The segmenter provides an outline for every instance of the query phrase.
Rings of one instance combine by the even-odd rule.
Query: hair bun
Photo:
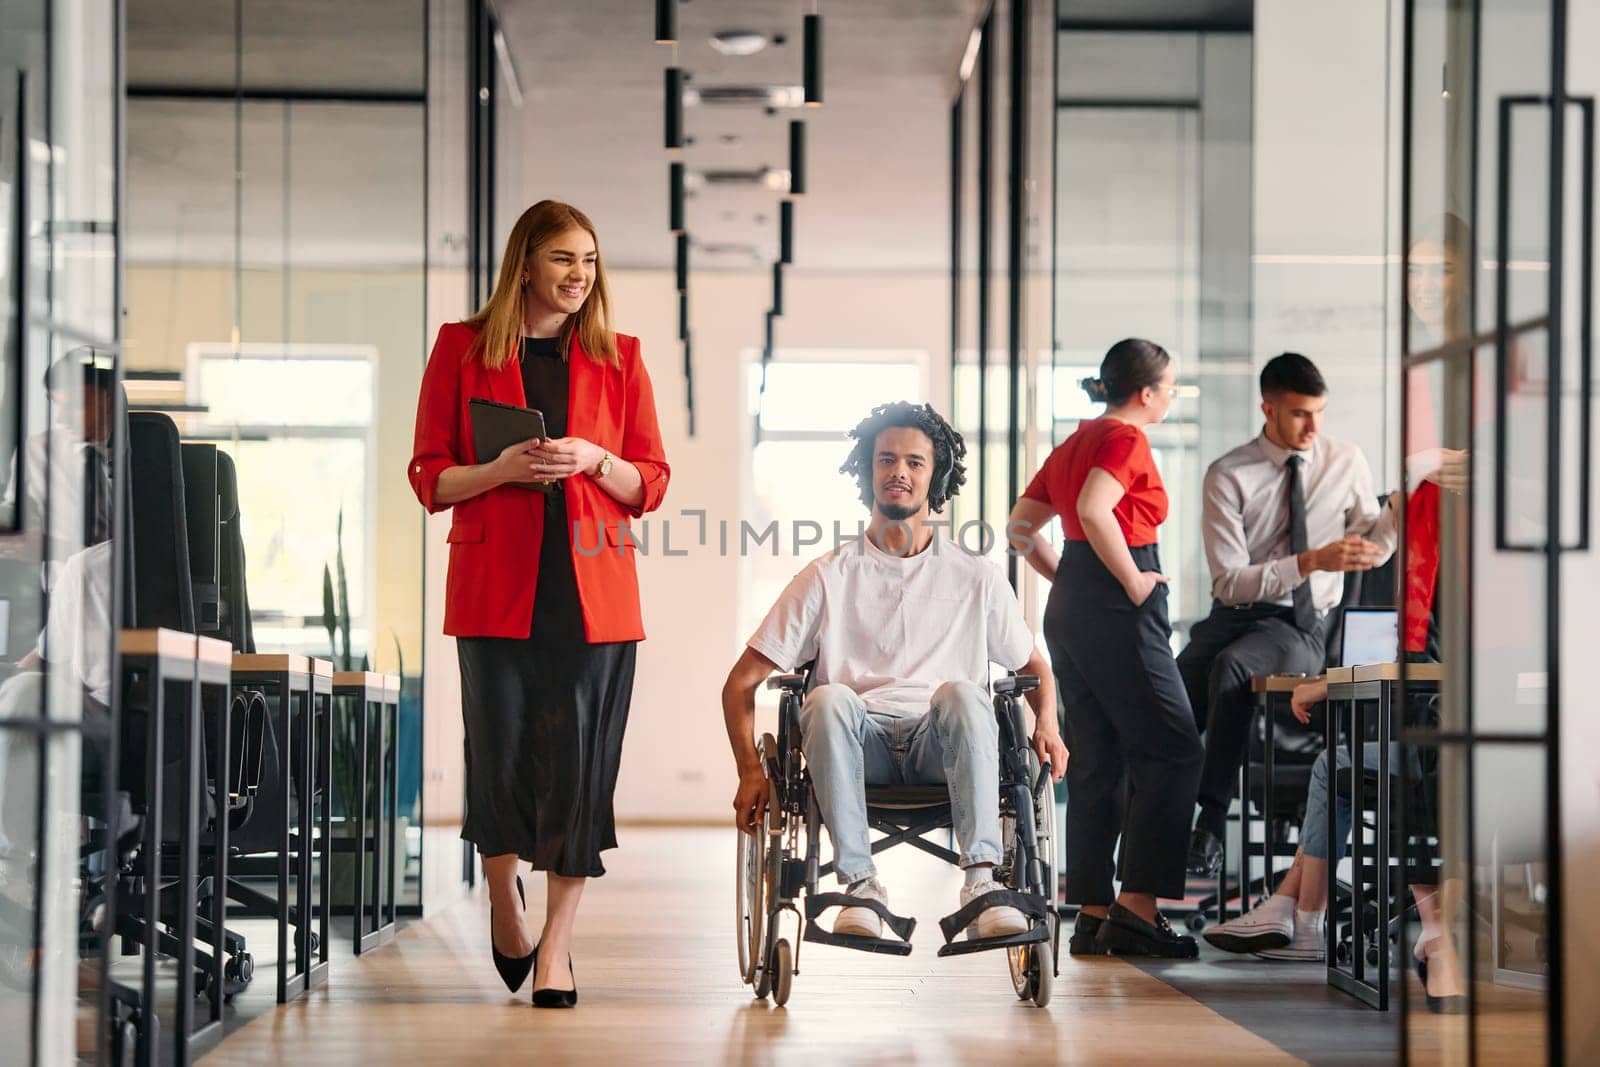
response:
[[[1105,403],[1109,398],[1108,390],[1103,380],[1098,377],[1083,378],[1079,383],[1092,402]]]

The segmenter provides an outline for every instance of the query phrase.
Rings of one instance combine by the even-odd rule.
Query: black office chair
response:
[[[127,526],[131,532],[125,567],[132,590],[124,615],[125,626],[141,629],[161,627],[192,633],[198,632],[190,554],[189,511],[184,475],[185,456],[176,425],[165,414],[135,411],[129,415],[128,480],[132,499]],[[270,824],[275,798],[261,796],[261,782],[279,782],[265,697],[258,691],[236,691],[229,703],[232,780],[223,784],[207,780],[200,817],[202,858],[212,845],[218,812],[228,813],[230,855],[262,850],[249,831]],[[143,801],[145,717],[151,704],[144,679],[133,678],[125,693],[121,772],[138,811]],[[254,969],[244,936],[226,929],[221,936],[225,960],[225,997],[244,989]],[[216,950],[217,938],[205,913],[217,888],[206,877],[197,886],[197,934]],[[167,723],[164,762],[175,770],[182,760],[180,722]],[[143,937],[143,922],[133,909],[121,909],[116,924],[130,945]],[[181,811],[181,774],[164,774],[164,803],[169,811]],[[157,874],[164,886],[178,878],[175,849]],[[176,955],[180,945],[167,929],[157,933],[161,952]],[[143,894],[136,864],[124,880],[135,899]],[[207,722],[201,743],[214,752],[218,723]],[[231,901],[249,890],[231,879],[224,889]],[[195,967],[209,977],[209,958],[197,952]],[[176,925],[176,914],[162,914],[164,926]],[[163,894],[163,902],[176,907],[176,894]],[[253,895],[245,903],[252,909],[258,904]],[[168,709],[169,717],[181,714],[181,709]],[[166,836],[175,838],[177,827],[171,827]]]

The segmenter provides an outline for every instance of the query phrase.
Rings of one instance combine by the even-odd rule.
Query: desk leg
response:
[[[1275,772],[1275,716],[1276,708],[1272,694],[1265,694],[1263,702],[1264,734],[1263,831],[1263,877],[1260,899],[1264,900],[1272,894],[1276,885],[1275,862],[1275,837],[1274,804]]]
[[[1352,975],[1358,983],[1365,981],[1365,890],[1363,857],[1366,851],[1362,823],[1364,809],[1364,745],[1366,736],[1365,721],[1365,701],[1357,700],[1352,705],[1351,758],[1350,764],[1352,825],[1351,838],[1352,870],[1352,942],[1351,964]]]
[[[386,861],[383,869],[387,890],[386,913],[384,919],[385,927],[392,930],[397,918],[397,898],[398,888],[396,874],[397,863],[401,858],[397,850],[400,844],[397,840],[398,826],[398,703],[386,703],[382,705],[386,715],[387,755],[388,841]]]
[[[356,757],[357,771],[355,852],[353,857],[354,869],[354,952],[359,955],[363,949],[363,941],[366,931],[367,890],[366,871],[369,825],[368,819],[369,765],[369,723],[371,704],[366,696],[351,699],[350,710],[356,717]]]
[[[211,872],[213,891],[211,914],[211,942],[213,954],[208,1022],[220,1028],[224,1012],[224,991],[226,976],[226,915],[230,817],[228,805],[231,783],[232,693],[225,681],[208,687],[217,699],[217,750],[214,754],[215,764],[214,779],[218,784],[218,813],[212,833],[213,862]]]
[[[292,821],[293,749],[291,745],[293,702],[288,686],[287,674],[278,676],[274,683],[278,699],[278,747],[283,790],[283,808],[279,831],[279,852],[277,862],[278,928],[278,1003],[286,1003],[289,998],[290,955],[289,930],[291,919],[289,871]]]
[[[1391,686],[1385,683],[1380,686],[1377,711],[1378,719],[1377,728],[1379,768],[1376,825],[1376,923],[1378,1011],[1388,1011],[1390,964],[1389,923],[1391,907],[1389,870],[1392,850],[1391,825],[1390,754],[1389,750],[1392,716]]]
[[[320,728],[317,735],[319,750],[319,792],[321,799],[320,819],[321,837],[321,881],[319,899],[319,921],[320,941],[318,957],[325,975],[331,952],[332,866],[333,843],[331,818],[332,798],[331,779],[333,711],[333,699],[330,692],[321,695]]]
[[[399,850],[405,843],[397,839],[400,832],[400,703],[393,704],[384,704],[384,709],[389,715],[389,861],[384,867],[384,878],[389,884],[389,910],[384,917],[384,924],[392,930],[400,915],[400,888],[395,881],[395,870],[404,860]]]
[[[311,944],[313,895],[312,886],[312,866],[315,827],[314,810],[315,777],[314,764],[314,712],[312,691],[308,688],[299,695],[298,708],[300,731],[297,742],[296,759],[299,771],[299,849],[296,856],[299,882],[297,897],[296,956],[304,988],[308,988],[315,955]]]
[[[199,817],[202,782],[202,754],[199,686],[192,678],[185,684],[183,715],[183,797],[178,864],[178,897],[175,935],[178,942],[177,975],[177,1001],[175,1007],[175,1062],[183,1066],[190,1063],[194,1008],[194,943],[196,932],[196,884],[198,877]]]
[[[1329,843],[1326,877],[1325,948],[1325,965],[1330,978],[1338,971],[1337,956],[1337,872],[1338,860],[1343,851],[1342,844],[1335,841],[1336,829],[1335,805],[1337,800],[1337,767],[1336,752],[1340,739],[1341,703],[1330,698],[1324,704],[1324,758],[1326,762],[1326,786],[1325,821],[1326,839]]]
[[[158,659],[152,657],[148,666],[149,704],[146,737],[146,783],[147,787],[144,890],[145,918],[142,970],[141,1006],[148,1032],[148,1044],[153,1048],[158,1031],[156,1002],[157,968],[161,922],[160,906],[163,828],[165,679]]]

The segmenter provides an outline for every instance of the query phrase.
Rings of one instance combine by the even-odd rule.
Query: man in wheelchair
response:
[[[800,743],[820,812],[833,840],[837,879],[862,906],[842,906],[832,925],[835,936],[880,939],[887,895],[873,864],[865,786],[948,784],[951,818],[965,875],[959,906],[1003,889],[993,871],[1004,855],[1000,815],[1000,727],[988,693],[989,663],[1037,677],[1039,686],[1026,694],[1036,717],[1031,746],[1058,780],[1069,757],[1057,727],[1053,679],[1003,574],[986,559],[936,535],[930,519],[964,484],[963,439],[929,406],[899,402],[878,407],[850,433],[856,442],[840,472],[855,478],[872,517],[863,534],[811,562],[791,581],[754,634],[728,678],[721,697],[740,780],[734,803],[737,824],[746,834],[759,832],[770,789],[753,736],[755,691],[771,673],[814,662],[812,684],[799,713]],[[981,909],[966,930],[968,940],[1023,934],[1030,926],[1018,908],[998,905]]]

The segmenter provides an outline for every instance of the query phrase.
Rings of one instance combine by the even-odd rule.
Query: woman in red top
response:
[[[1175,934],[1156,908],[1157,897],[1180,898],[1184,894],[1186,839],[1204,753],[1170,645],[1165,576],[1161,575],[1155,540],[1169,503],[1143,428],[1164,418],[1174,396],[1174,367],[1166,351],[1151,342],[1129,338],[1110,348],[1097,377],[1083,383],[1093,399],[1107,404],[1106,416],[1085,422],[1049,456],[1010,516],[1012,522],[1033,531],[1029,564],[1052,582],[1043,628],[1065,709],[1065,739],[1068,746],[1065,893],[1081,909],[1069,947],[1072,953],[1194,958],[1195,940]],[[1043,530],[1054,515],[1061,517],[1067,545],[1059,561]],[[1120,834],[1120,891],[1114,900],[1114,859]]]
[[[576,1003],[569,951],[576,912],[586,878],[604,874],[599,852],[616,846],[611,802],[632,691],[636,644],[643,637],[633,548],[626,521],[660,505],[668,479],[650,382],[635,338],[611,331],[607,283],[593,223],[570,205],[545,200],[528,209],[511,230],[494,294],[471,320],[442,326],[423,377],[409,477],[414,490],[429,512],[453,506],[444,629],[457,637],[466,739],[467,802],[462,837],[478,846],[490,892],[493,962],[513,993],[535,969],[533,1003],[544,1008]],[[497,456],[476,456],[468,405],[474,397],[541,410],[549,438],[514,444]],[[547,916],[538,946],[526,933],[518,857],[548,874]]]

